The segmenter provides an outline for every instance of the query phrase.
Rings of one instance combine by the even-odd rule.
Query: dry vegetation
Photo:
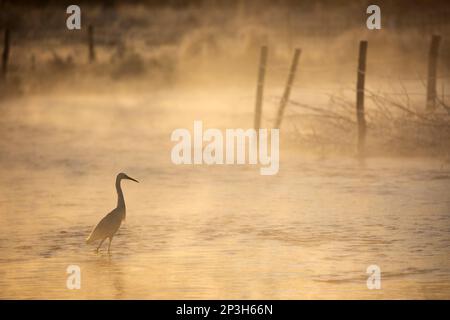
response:
[[[330,152],[353,153],[356,133],[354,89],[358,40],[369,39],[369,49],[366,97],[369,154],[416,155],[437,156],[448,160],[450,147],[450,119],[447,98],[449,70],[450,5],[437,1],[435,6],[420,7],[386,4],[390,11],[383,13],[383,31],[371,32],[365,28],[365,2],[359,2],[343,5],[335,2],[287,1],[270,2],[244,1],[193,1],[185,3],[175,1],[170,5],[155,4],[151,1],[129,5],[82,6],[83,31],[69,31],[65,29],[65,5],[53,4],[43,7],[17,5],[12,2],[2,1],[1,27],[9,26],[13,33],[9,77],[0,87],[2,99],[58,89],[110,90],[125,83],[130,87],[144,89],[150,86],[199,85],[216,85],[218,89],[229,84],[255,84],[259,50],[262,44],[269,45],[268,86],[264,107],[267,124],[272,123],[285,80],[293,49],[299,46],[302,50],[298,73],[283,128],[296,146],[326,154]],[[438,81],[438,108],[432,113],[426,113],[424,107],[427,58],[430,35],[434,33],[442,35],[443,41],[440,50]],[[86,27],[89,23],[95,27],[96,63],[88,63]],[[254,89],[249,87],[247,94],[254,94]]]

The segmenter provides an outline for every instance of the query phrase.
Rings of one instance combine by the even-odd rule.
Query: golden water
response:
[[[279,174],[275,176],[259,176],[259,166],[174,166],[170,160],[170,132],[179,127],[191,128],[193,119],[205,120],[206,126],[239,127],[252,122],[252,97],[230,101],[223,97],[237,96],[227,92],[213,100],[207,91],[190,91],[175,98],[170,90],[136,95],[115,93],[95,95],[51,95],[20,98],[2,104],[0,151],[0,298],[61,298],[65,299],[98,298],[140,299],[197,298],[291,299],[320,298],[450,298],[450,169],[441,163],[417,159],[401,160],[369,159],[365,166],[359,166],[353,158],[314,158],[282,148]],[[105,245],[98,255],[84,241],[91,228],[117,204],[114,186],[115,174],[124,171],[142,183],[123,182],[128,218],[114,239],[110,256]],[[66,267],[73,264],[81,267],[81,290],[66,289]],[[381,268],[382,290],[368,290],[366,268],[374,263]]]

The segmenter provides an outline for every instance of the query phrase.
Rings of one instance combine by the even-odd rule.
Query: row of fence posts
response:
[[[358,155],[363,156],[365,152],[366,126],[364,104],[366,61],[368,41],[360,41],[357,75],[356,102],[356,113],[358,128],[358,138],[357,149]],[[442,37],[433,34],[429,51],[428,60],[427,94],[426,99],[426,111],[431,112],[436,108],[437,92],[436,88],[437,76],[437,65],[439,49]],[[259,70],[258,75],[254,123],[254,127],[257,131],[261,126],[261,121],[263,106],[264,85],[268,53],[268,49],[266,45],[261,47]],[[295,49],[285,89],[280,102],[276,120],[275,121],[275,128],[280,128],[285,110],[286,106],[288,105],[291,91],[298,65],[301,49]],[[5,79],[7,75],[10,52],[10,42],[11,40],[10,29],[6,28],[4,31],[4,41],[1,62],[1,79]],[[88,60],[91,64],[96,61],[94,34],[94,27],[89,24],[87,41],[88,47]]]
[[[359,50],[356,89],[356,108],[357,130],[357,153],[359,157],[364,157],[366,148],[365,144],[367,131],[366,125],[364,101],[366,68],[366,61],[368,46],[368,41],[359,41]],[[428,71],[427,82],[426,111],[431,112],[435,110],[437,105],[437,91],[436,87],[437,77],[437,65],[439,49],[441,38],[439,35],[433,35],[432,38],[428,56]],[[261,51],[257,87],[254,127],[257,131],[261,126],[261,121],[263,106],[264,81],[267,62],[268,52],[267,46],[262,46]],[[295,49],[285,89],[281,98],[275,122],[275,128],[280,128],[285,110],[289,100],[291,90],[295,76],[301,51],[300,49]]]
[[[4,29],[3,46],[3,50],[1,60],[1,73],[0,78],[5,79],[8,72],[8,66],[10,53],[11,39],[11,32],[9,28]],[[88,60],[90,64],[91,63],[95,62],[96,58],[95,50],[94,31],[94,27],[91,25],[89,25],[87,31]]]

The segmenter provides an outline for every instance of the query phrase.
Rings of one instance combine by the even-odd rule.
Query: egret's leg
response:
[[[108,253],[110,253],[111,242],[112,242],[113,237],[111,237],[109,238]]]
[[[97,254],[99,250],[99,249],[102,245],[106,238],[104,239],[102,239],[99,245],[96,250]]]

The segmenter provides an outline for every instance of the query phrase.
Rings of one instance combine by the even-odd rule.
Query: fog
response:
[[[449,235],[450,131],[448,96],[450,73],[449,22],[450,6],[444,1],[382,2],[382,30],[367,30],[367,2],[291,1],[173,1],[166,5],[153,0],[124,5],[114,2],[94,4],[80,2],[82,30],[66,29],[66,5],[51,2],[38,6],[24,2],[1,1],[0,27],[9,29],[11,42],[7,74],[0,83],[0,298],[198,298],[289,299],[320,298],[448,298],[450,293]],[[268,57],[264,85],[261,128],[273,128],[296,47],[302,50],[280,130],[280,170],[275,176],[260,176],[259,165],[175,165],[171,160],[171,133],[181,127],[192,131],[194,120],[201,120],[206,129],[253,128],[261,46],[268,46]],[[118,172],[125,172],[142,183],[123,183],[128,218],[113,241],[111,256],[84,243],[93,226],[117,203],[113,180]],[[368,40],[364,95],[367,130],[364,158],[357,155],[356,85],[359,41]],[[432,112],[426,109],[428,59],[432,34],[441,36],[437,69],[436,106]],[[65,285],[67,265],[80,265],[83,275],[82,290],[68,290]],[[367,290],[367,266],[377,264],[383,272],[383,290]],[[93,26],[95,60],[90,61],[87,26]]]

